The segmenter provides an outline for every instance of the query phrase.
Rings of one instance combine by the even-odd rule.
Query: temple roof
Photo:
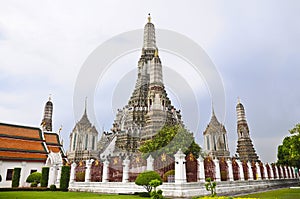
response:
[[[5,160],[28,161],[34,161],[45,162],[47,158],[49,151],[57,152],[61,152],[63,156],[65,156],[59,137],[57,133],[43,132],[40,128],[9,124],[4,123],[0,123],[0,160]]]
[[[210,121],[206,128],[206,129],[203,133],[204,135],[208,133],[213,133],[222,131],[226,131],[226,130],[223,124],[220,123],[217,118],[213,110],[212,112],[212,116]]]

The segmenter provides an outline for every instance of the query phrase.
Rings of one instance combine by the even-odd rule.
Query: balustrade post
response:
[[[233,169],[231,160],[227,160],[228,170],[229,181],[234,181],[233,174]]]
[[[248,170],[248,177],[249,179],[247,180],[254,180],[253,172],[252,167],[251,161],[250,163],[248,160],[247,164]]]
[[[102,182],[108,182],[109,181],[108,177],[109,167],[109,161],[106,159],[103,163],[103,169]]]
[[[219,160],[218,159],[214,159],[213,161],[215,165],[215,174],[216,180],[217,182],[221,181],[221,177],[220,170]]]
[[[128,157],[128,155],[123,161],[123,171],[122,182],[124,183],[129,182],[129,169],[130,161]]]
[[[88,160],[86,160],[86,164],[85,177],[85,182],[90,182],[91,180],[91,169],[92,163],[95,161],[92,159]]]
[[[256,169],[256,178],[257,180],[261,180],[262,178],[259,164],[258,162],[255,163]]]
[[[202,157],[201,158],[201,154],[197,160],[198,164],[198,171],[199,181],[201,182],[205,182],[205,174],[204,161]]]
[[[242,162],[238,159],[236,161],[239,167],[239,172],[240,180],[242,181],[246,180],[245,179],[243,168]]]
[[[153,168],[154,160],[153,158],[150,154],[149,157],[147,159],[147,166],[146,170],[151,171],[153,171],[155,169]]]
[[[75,170],[77,165],[74,161],[71,165],[70,178],[70,183],[73,183],[75,181],[75,177],[76,173]]]
[[[270,171],[270,179],[274,179],[273,170],[272,165],[269,165]]]
[[[187,182],[186,175],[186,165],[185,156],[186,156],[179,148],[179,151],[174,155],[175,159],[175,183],[178,184],[186,183]]]

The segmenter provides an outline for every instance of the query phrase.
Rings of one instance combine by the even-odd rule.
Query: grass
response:
[[[35,198],[42,199],[70,199],[68,198],[75,199],[146,199],[146,197],[140,197],[136,195],[117,195],[107,194],[107,195],[91,193],[81,192],[62,192],[58,191],[54,192],[50,191],[11,191],[7,192],[0,192],[0,199],[37,199]],[[249,198],[272,199],[300,199],[300,189],[278,189],[280,190],[275,190],[259,193],[240,196],[237,198]],[[225,196],[221,198],[226,198]]]
[[[75,199],[139,199],[145,199],[144,197],[140,197],[136,195],[107,195],[91,193],[79,192],[62,192],[58,191],[54,192],[50,191],[40,191],[42,192],[36,191],[11,191],[7,192],[0,192],[0,199],[51,199],[70,199],[68,198]]]
[[[252,194],[241,196],[239,197],[244,198],[248,198],[246,197],[253,198],[270,199],[300,199],[300,189],[278,189],[280,190],[276,190],[264,192]]]

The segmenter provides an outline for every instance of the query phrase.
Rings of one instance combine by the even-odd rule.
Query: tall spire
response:
[[[49,99],[45,105],[44,112],[44,116],[41,123],[42,129],[45,131],[52,131],[52,119],[53,107],[53,103],[51,101],[51,93],[49,96]]]
[[[84,114],[87,115],[87,96],[85,99],[85,105]]]
[[[153,50],[157,49],[156,44],[155,32],[155,28],[153,24],[152,22],[151,24],[151,17],[149,12],[148,17],[148,23],[145,25],[144,30],[144,37],[143,50]]]
[[[240,99],[238,99],[238,102],[236,107],[237,117],[237,130],[238,138],[237,153],[238,153],[241,160],[252,161],[258,161],[258,157],[256,153],[250,137],[249,129],[245,114],[245,110],[244,107],[240,101]]]

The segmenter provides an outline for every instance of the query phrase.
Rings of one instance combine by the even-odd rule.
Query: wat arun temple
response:
[[[163,81],[162,64],[156,43],[155,28],[149,14],[148,21],[144,27],[143,43],[140,57],[137,66],[137,78],[133,92],[127,104],[123,108],[118,110],[110,131],[102,133],[99,141],[97,141],[98,133],[95,127],[91,123],[88,118],[86,107],[83,116],[76,124],[70,135],[70,147],[68,153],[68,157],[69,161],[78,161],[92,159],[105,159],[111,156],[131,156],[139,153],[139,148],[144,142],[153,138],[164,125],[177,125],[184,126],[180,110],[177,110],[173,105],[167,94]],[[227,133],[224,125],[219,122],[213,110],[211,120],[203,134],[204,136],[204,146],[203,150],[205,154],[214,158],[230,158],[230,154],[228,144]],[[243,106],[239,101],[237,106],[238,124],[238,146],[237,153],[241,153],[241,160],[258,161],[258,157],[253,146],[250,136]]]

